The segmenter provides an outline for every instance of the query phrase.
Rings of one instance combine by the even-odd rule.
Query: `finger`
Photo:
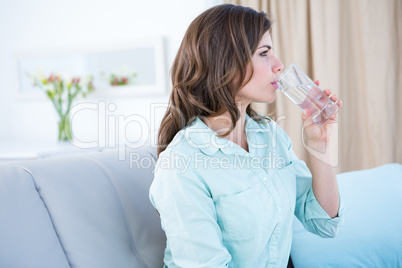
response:
[[[333,118],[337,118],[340,111],[343,103],[342,100],[339,99],[337,103],[335,104],[337,104],[339,108],[337,112],[331,117]]]
[[[314,83],[318,86],[320,85],[320,81],[318,80],[317,79]]]
[[[310,111],[306,108],[303,110],[302,119],[304,121],[311,115]]]
[[[303,110],[302,117],[302,124],[303,128],[306,128],[314,124],[314,122],[311,117],[311,113],[307,108]]]
[[[343,104],[342,100],[340,98],[337,103],[337,104],[339,108],[338,112],[340,110]]]
[[[302,119],[305,120],[306,120],[309,114],[309,110],[307,108],[303,110]]]
[[[331,90],[329,89],[325,89],[324,92],[326,95],[330,96],[331,94]]]
[[[331,99],[331,100],[335,102],[339,99],[337,98],[336,94],[335,94],[329,98]]]

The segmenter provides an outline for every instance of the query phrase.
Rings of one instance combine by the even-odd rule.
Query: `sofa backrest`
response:
[[[156,150],[149,148],[129,150],[122,155],[116,150],[76,155],[64,156],[2,166],[0,168],[0,267],[42,267],[84,267],[109,267],[163,267],[163,251],[165,247],[166,239],[160,224],[159,216],[149,201],[148,191],[153,178]]]

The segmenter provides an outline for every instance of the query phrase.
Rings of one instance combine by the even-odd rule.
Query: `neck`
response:
[[[245,131],[246,111],[246,107],[238,106],[240,113],[240,117],[236,123],[235,121],[235,126],[232,132],[228,135],[223,137],[237,144],[244,149],[248,151],[247,139]],[[222,114],[217,116],[207,116],[205,121],[206,125],[219,135],[221,135],[230,130],[231,123],[232,121],[228,111],[227,111]]]

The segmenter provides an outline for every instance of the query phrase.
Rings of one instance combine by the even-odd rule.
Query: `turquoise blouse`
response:
[[[304,162],[298,159],[292,148],[292,142],[284,131],[273,121],[258,123],[246,115],[246,133],[249,152],[227,139],[217,137],[215,132],[208,127],[198,118],[190,125],[178,132],[165,151],[160,154],[155,167],[154,180],[150,189],[150,200],[154,207],[159,211],[162,227],[166,234],[167,240],[164,258],[165,267],[206,267],[210,268],[217,267],[286,267],[291,249],[293,214],[297,217],[308,231],[323,237],[332,237],[336,235],[338,227],[343,218],[343,209],[341,205],[337,217],[331,219],[317,201],[312,190],[312,175]]]

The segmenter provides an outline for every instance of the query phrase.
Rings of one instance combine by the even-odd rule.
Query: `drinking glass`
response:
[[[277,82],[278,88],[282,92],[303,110],[306,108],[311,112],[311,117],[317,124],[321,126],[336,113],[339,109],[338,105],[330,99],[328,95],[323,92],[294,62],[289,67],[284,70],[280,76],[278,83]]]

